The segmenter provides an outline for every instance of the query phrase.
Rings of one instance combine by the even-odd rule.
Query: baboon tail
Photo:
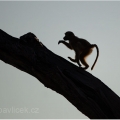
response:
[[[99,54],[99,49],[97,45],[95,44],[94,44],[91,46],[96,47],[97,53],[97,55],[95,60],[91,68],[92,71],[97,61]]]

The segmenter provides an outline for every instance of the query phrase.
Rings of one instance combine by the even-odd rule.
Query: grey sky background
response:
[[[75,2],[71,1],[59,2],[44,2],[40,1],[34,2],[13,2],[0,2],[0,28],[9,34],[13,36],[18,38],[22,35],[30,32],[34,33],[45,46],[55,53],[67,59],[68,56],[74,57],[74,52],[70,50],[63,45],[62,44],[58,45],[58,41],[62,39],[65,32],[69,30],[74,32],[76,36],[87,39],[90,42],[98,45],[100,51],[100,55],[97,63],[92,72],[89,67],[87,71],[91,73],[100,79],[108,86],[120,97],[120,80],[119,82],[120,74],[119,68],[120,66],[120,6],[120,2],[86,2],[80,2],[82,1]],[[88,118],[81,113],[70,103],[62,96],[54,91],[46,87],[42,84],[35,78],[30,75],[15,68],[1,61],[0,62],[0,118],[65,118]],[[5,108],[12,109],[21,108],[25,109],[26,108],[30,111],[36,108],[40,109],[35,113],[32,112],[28,113],[18,113],[10,112],[10,113],[3,111]],[[91,55],[87,60],[91,68],[96,56],[96,48]]]

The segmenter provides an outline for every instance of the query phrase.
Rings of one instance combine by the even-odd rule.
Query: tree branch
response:
[[[33,33],[28,33],[20,37],[19,39],[11,36],[4,32],[4,31],[0,30],[0,59],[6,63],[11,65],[35,77],[47,87],[50,88],[58,93],[62,95],[77,108],[77,109],[90,118],[105,118],[120,118],[120,100],[119,96],[118,96],[100,80],[81,68],[74,65],[63,58],[55,54],[49,50],[39,41],[38,40]]]

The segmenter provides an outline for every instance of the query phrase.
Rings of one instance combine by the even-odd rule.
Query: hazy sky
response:
[[[39,1],[37,2],[0,2],[0,28],[9,34],[13,36],[18,38],[22,35],[28,32],[33,32],[45,46],[55,53],[63,57],[68,60],[68,56],[74,57],[74,52],[68,49],[62,44],[58,45],[58,41],[62,39],[65,32],[69,30],[74,32],[76,36],[87,39],[90,42],[98,45],[100,51],[100,55],[97,63],[92,72],[89,67],[87,71],[91,73],[98,78],[113,90],[116,94],[120,96],[120,79],[120,69],[119,71],[120,63],[120,2],[80,2],[82,1],[75,2],[71,1],[71,2],[66,1],[64,2],[45,2]],[[0,62],[0,118],[65,118],[88,118],[80,112],[68,101],[61,95],[50,89],[45,87],[35,78],[30,75],[15,68],[1,61]],[[93,53],[87,60],[91,67],[96,57],[96,48]],[[19,111],[23,108],[23,112]],[[25,112],[29,111],[30,113]]]

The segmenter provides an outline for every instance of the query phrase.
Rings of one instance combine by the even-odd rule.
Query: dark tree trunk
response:
[[[35,77],[47,87],[50,88],[58,93],[62,95],[77,108],[77,109],[90,118],[97,118],[95,119],[102,118],[120,118],[120,98],[109,88],[100,80],[81,68],[80,68],[69,62],[63,58],[55,54],[48,49],[40,42],[35,38],[34,34],[30,33],[28,33],[20,37],[20,39],[16,38],[13,37],[4,32],[5,31],[0,30],[0,59],[6,63],[11,65]]]

